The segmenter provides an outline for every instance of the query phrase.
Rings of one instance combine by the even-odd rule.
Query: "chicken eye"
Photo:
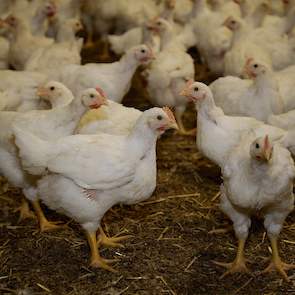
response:
[[[159,121],[163,119],[164,118],[160,115],[158,115],[157,118]]]
[[[55,89],[54,85],[53,87],[52,85],[50,88],[51,91],[54,91]]]
[[[90,97],[93,98],[94,98],[94,94],[90,94]]]
[[[254,68],[258,68],[258,64],[254,64],[253,66]]]
[[[234,21],[233,19],[231,22],[232,25],[235,25],[236,23],[235,19]]]
[[[257,150],[258,148],[259,150],[260,146],[257,142],[255,146]]]
[[[145,53],[147,51],[145,49],[141,49],[141,53]]]

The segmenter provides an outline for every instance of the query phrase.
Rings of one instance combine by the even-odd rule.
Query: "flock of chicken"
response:
[[[295,168],[291,155],[295,153],[295,82],[295,8],[295,0],[274,1],[230,0],[167,0],[163,1],[145,0],[47,0],[1,0],[0,5],[0,91],[0,173],[14,187],[22,189],[24,197],[20,210],[20,219],[32,216],[28,203],[34,208],[41,231],[54,229],[60,226],[47,220],[40,205],[40,200],[49,207],[79,222],[85,231],[91,252],[91,266],[114,271],[109,262],[99,255],[100,245],[116,246],[129,236],[107,237],[99,223],[108,209],[117,203],[134,204],[150,197],[156,186],[156,140],[168,129],[174,128],[184,135],[194,134],[195,130],[185,130],[182,117],[188,103],[194,102],[197,112],[197,147],[204,155],[222,168],[222,178],[220,209],[232,220],[239,243],[236,259],[231,263],[215,263],[229,269],[223,274],[248,271],[244,256],[244,248],[253,214],[260,213],[264,216],[264,225],[272,245],[272,260],[265,272],[276,270],[288,281],[287,270],[295,267],[281,261],[277,245],[277,240],[285,219],[293,209],[293,183]],[[130,88],[133,74],[143,64],[142,76],[151,101],[156,107],[143,111],[125,107],[120,103]],[[121,59],[117,62],[81,65],[82,46],[91,47],[95,33],[99,35]],[[200,82],[194,82],[195,73],[194,60],[186,51],[193,46],[197,48],[203,61],[215,75],[223,76],[208,86]],[[82,29],[81,20],[87,29],[87,40],[77,38],[76,33]],[[102,60],[108,53],[108,48],[102,45],[101,52]]]

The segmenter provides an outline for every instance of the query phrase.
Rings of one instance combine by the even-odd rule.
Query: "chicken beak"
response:
[[[263,157],[268,163],[270,160],[272,155],[272,151],[273,149],[269,141],[269,137],[267,135],[264,140],[263,153]]]
[[[45,98],[49,96],[49,90],[47,88],[43,87],[39,87],[37,90],[37,95],[40,97],[44,97],[42,98],[46,97]]]
[[[149,48],[149,56],[148,56],[150,60],[155,60],[156,58],[156,57],[152,49],[153,48]]]
[[[179,95],[187,97],[191,96],[190,95],[190,89],[186,87],[182,90],[181,91],[179,94]]]
[[[103,105],[108,105],[108,103],[106,99],[97,98],[95,99],[89,104],[89,108],[92,109],[97,109]]]
[[[175,122],[171,122],[169,126],[171,130],[172,129],[179,130],[179,127],[177,123]]]
[[[272,150],[270,147],[269,149],[265,149],[263,152],[263,156],[266,161],[269,162],[271,158],[272,154]]]

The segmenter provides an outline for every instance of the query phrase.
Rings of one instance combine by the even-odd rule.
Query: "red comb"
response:
[[[95,88],[96,90],[102,97],[107,98],[105,93],[102,88],[98,87]]]
[[[172,122],[176,122],[175,118],[173,113],[169,107],[166,106],[162,108],[165,113],[166,113],[168,117]]]

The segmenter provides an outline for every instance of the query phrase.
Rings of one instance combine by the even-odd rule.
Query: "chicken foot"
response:
[[[282,261],[279,254],[278,247],[278,242],[276,237],[271,237],[270,239],[272,251],[272,258],[271,262],[268,267],[264,270],[263,269],[262,273],[268,273],[273,271],[277,271],[287,282],[291,282],[290,281],[286,272],[287,271],[291,269],[295,269],[295,265],[293,264],[289,264],[282,262]]]
[[[35,215],[30,209],[28,201],[23,197],[22,198],[21,205],[13,211],[15,212],[19,211],[20,213],[18,222],[25,220],[26,219],[33,218],[37,217]]]
[[[40,230],[42,232],[54,230],[58,229],[65,226],[66,225],[60,225],[61,222],[52,222],[48,221],[44,214],[42,209],[38,200],[33,202],[32,203],[32,204],[38,219]]]
[[[124,245],[118,242],[126,240],[132,237],[132,235],[128,235],[116,237],[107,237],[107,236],[104,231],[102,227],[101,226],[99,227],[100,235],[98,240],[98,244],[100,244],[111,247],[124,247]]]
[[[231,274],[236,273],[249,272],[249,270],[246,265],[246,261],[244,257],[244,251],[246,239],[239,239],[238,243],[238,247],[237,254],[235,260],[231,263],[224,263],[216,261],[213,261],[214,264],[227,268],[228,270],[219,278],[222,279],[228,275]]]
[[[96,232],[87,232],[86,230],[86,235],[88,243],[90,248],[91,254],[91,260],[90,265],[93,267],[97,268],[101,268],[111,272],[115,272],[117,271],[110,266],[108,265],[111,263],[116,261],[118,260],[110,260],[104,259],[100,256],[99,251],[97,245]]]

